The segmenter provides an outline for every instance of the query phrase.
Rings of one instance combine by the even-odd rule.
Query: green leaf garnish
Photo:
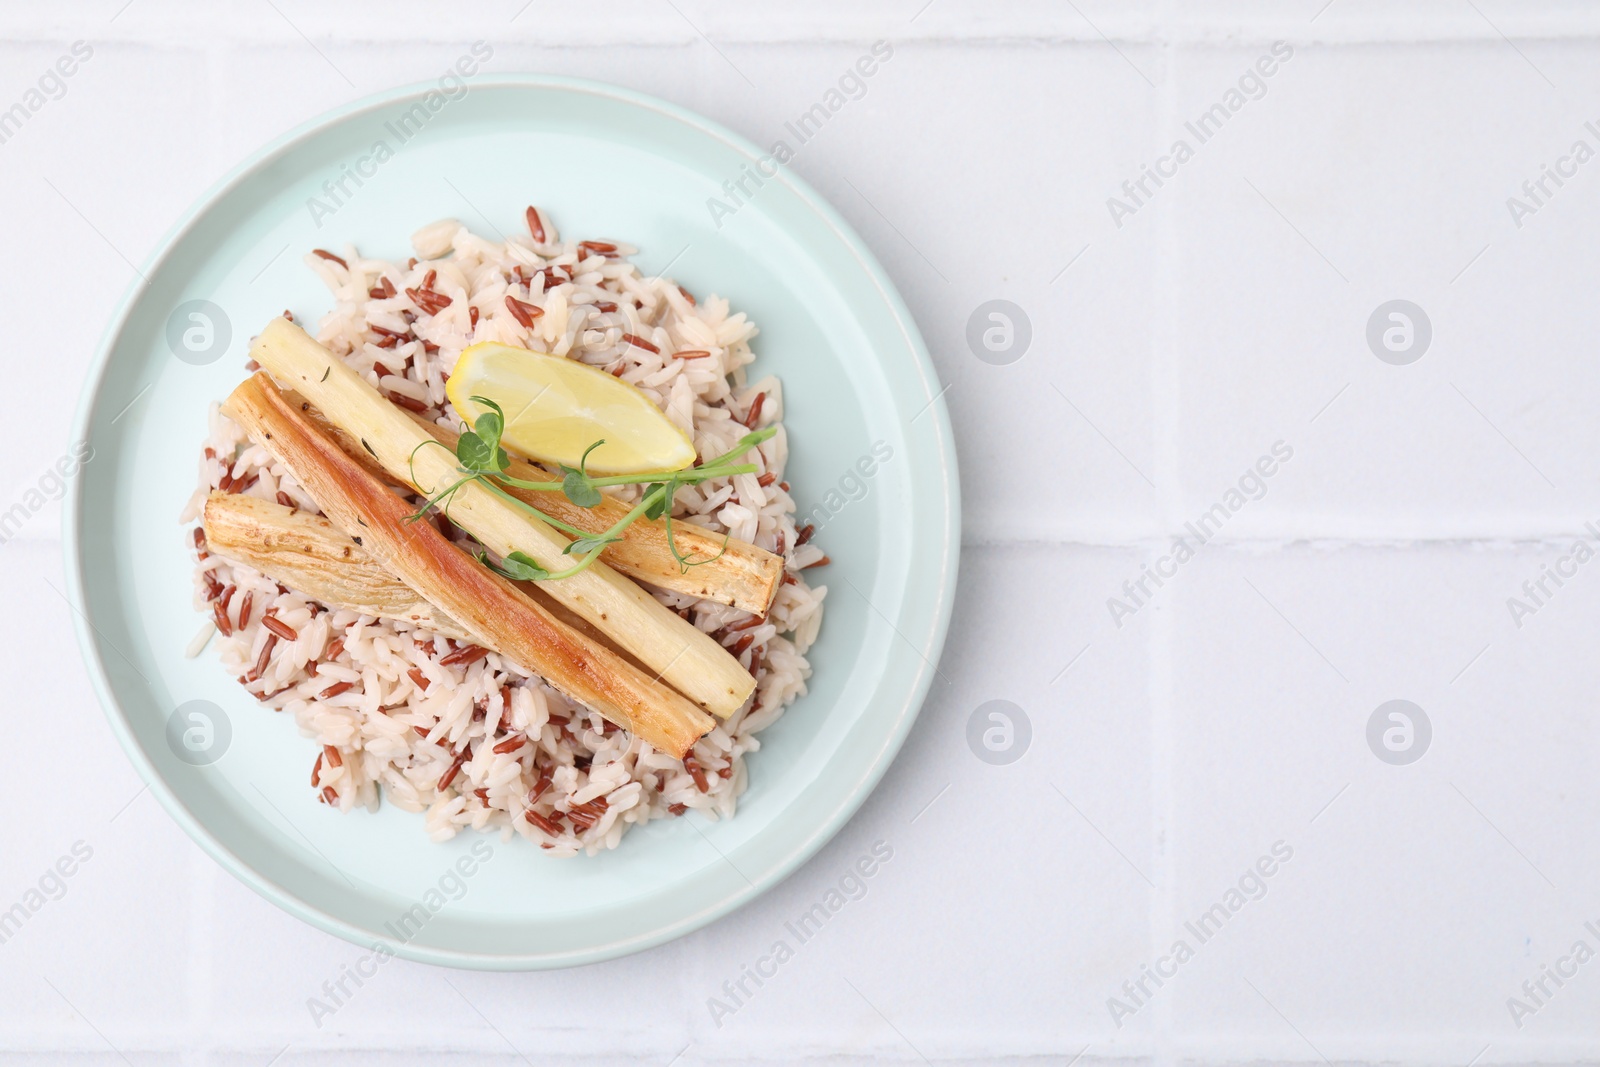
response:
[[[485,397],[474,395],[471,400],[489,409],[479,415],[470,430],[462,434],[457,445],[457,455],[463,467],[471,471],[504,471],[509,464],[509,457],[500,445],[505,423],[504,412],[497,403]]]
[[[645,491],[644,498],[649,501],[644,513],[645,517],[651,520],[659,519],[669,509],[673,494],[662,491],[668,488],[667,483],[658,483],[650,484]]]
[[[475,480],[513,506],[531,514],[574,538],[563,550],[564,555],[581,558],[572,566],[552,573],[524,552],[514,551],[496,564],[482,551],[476,557],[489,569],[507,578],[522,581],[555,581],[580,573],[598,559],[604,547],[621,540],[625,529],[640,517],[664,521],[668,549],[683,571],[718,560],[727,551],[728,536],[717,553],[700,560],[683,555],[676,543],[671,509],[678,488],[715,479],[758,472],[759,466],[735,461],[778,432],[775,426],[745,434],[729,452],[689,469],[663,473],[593,477],[587,471],[588,456],[605,442],[599,439],[585,450],[576,468],[560,464],[561,481],[531,481],[508,476],[509,458],[499,442],[505,423],[503,410],[487,397],[475,396],[470,399],[488,409],[459,437],[455,453],[461,478],[425,501],[409,521],[419,521],[431,508],[442,507],[448,515],[448,501],[461,486]],[[561,492],[575,505],[591,509],[603,500],[601,486],[644,485],[640,501],[603,533],[591,533],[557,519],[509,492],[507,487],[543,492]],[[424,441],[412,454],[414,482],[414,452],[428,444],[446,447],[438,441]]]
[[[463,467],[470,470],[489,469],[495,457],[495,446],[486,441],[475,431],[467,431],[459,437],[456,448],[456,455]]]
[[[474,395],[471,399],[489,409],[478,416],[473,425],[474,431],[487,442],[497,446],[504,429],[504,412],[497,403],[484,397]]]
[[[590,454],[606,442],[602,439],[590,445],[581,456],[577,469],[563,465],[559,468],[564,476],[562,486],[562,491],[572,503],[580,507],[591,508],[599,504],[603,498],[594,481],[587,473],[587,461]]]
[[[591,479],[583,470],[562,466],[563,475],[562,490],[565,496],[575,505],[586,508],[591,508],[601,503],[602,495]]]
[[[483,551],[478,554],[478,560],[495,573],[512,580],[523,581],[538,581],[550,578],[550,573],[529,556],[521,551],[514,551],[505,557],[500,564],[493,563]]]
[[[606,546],[616,542],[619,538],[601,534],[592,536],[583,537],[573,540],[564,550],[564,554],[575,555],[584,555],[602,549]]]

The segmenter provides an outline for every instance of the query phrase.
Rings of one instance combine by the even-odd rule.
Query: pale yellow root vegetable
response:
[[[743,541],[723,537],[682,520],[673,526],[673,539],[684,558],[711,561],[686,568],[675,558],[668,543],[665,522],[640,517],[625,529],[621,540],[604,548],[600,560],[630,578],[672,591],[733,606],[760,617],[766,615],[781,584],[784,566],[782,557]],[[580,507],[558,492],[542,492],[507,486],[507,492],[565,523],[595,535],[609,529],[628,512],[628,506],[609,496],[593,508]],[[309,413],[353,456],[386,478],[397,482],[365,451],[357,438],[327,421],[314,407]],[[525,481],[559,481],[557,476],[513,455],[506,471],[511,477]],[[432,423],[419,414],[406,412],[409,417],[453,452],[460,433]]]
[[[381,565],[334,524],[320,516],[247,495],[212,492],[202,513],[208,551],[251,568],[331,608],[352,610],[370,616],[410,622],[455,640],[475,641],[473,636]],[[512,583],[561,622],[645,670],[580,617],[528,582]]]
[[[317,428],[296,405],[291,404],[263,373],[238,386],[223,409],[286,467],[332,521],[373,558],[465,629],[475,642],[542,676],[552,686],[657,748],[681,758],[716,721],[672,689],[561,622],[502,577],[488,570],[426,522],[409,522],[410,507]]]
[[[208,498],[202,515],[208,551],[250,568],[331,608],[346,608],[369,616],[410,622],[456,640],[473,640],[466,630],[375,561],[347,535],[327,519],[251,496],[214,492]]]
[[[633,578],[666,589],[727,604],[755,615],[766,615],[782,581],[783,558],[743,541],[724,537],[687,522],[674,523],[673,538],[680,554],[689,559],[712,561],[684,568],[673,555],[668,544],[665,522],[640,518],[626,528],[620,541],[605,548],[600,560]],[[508,487],[508,492],[561,521],[595,535],[608,529],[627,513],[629,506],[609,497],[591,509],[573,504],[563,493],[537,491]],[[512,456],[506,473],[523,481],[560,481],[557,477],[521,459]],[[432,435],[453,450],[459,434],[414,416]]]
[[[359,443],[389,474],[429,496],[458,482],[457,458],[413,420],[303,330],[285,319],[273,318],[253,344],[250,355],[281,384],[295,391]],[[725,718],[739,709],[754,691],[754,678],[721,645],[599,560],[578,575],[539,583],[541,588],[602,632],[698,706]],[[562,552],[570,541],[548,525],[474,480],[462,485],[449,502],[448,517],[499,557],[520,550],[551,573],[570,567],[577,559]]]

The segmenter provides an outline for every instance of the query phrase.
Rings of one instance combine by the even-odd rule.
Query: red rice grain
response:
[[[296,631],[270,613],[262,617],[262,625],[279,637],[288,641],[293,641],[297,639],[298,635]]]
[[[538,802],[538,801],[551,785],[552,777],[550,769],[546,767],[529,791],[528,802],[530,807]]]
[[[263,676],[268,665],[271,653],[278,640],[277,634],[270,633],[263,647],[255,665],[245,677],[252,683],[259,680]]]
[[[408,288],[405,291],[407,295],[417,306],[431,316],[450,306],[453,301],[448,295],[437,293],[425,287],[420,289]]]
[[[571,805],[569,814],[573,811],[596,817],[602,816],[609,809],[609,803],[605,796],[598,796],[585,803]]]
[[[762,392],[757,394],[743,422],[749,428],[754,429],[760,417],[767,394]]]
[[[472,755],[470,747],[458,754],[455,758],[436,786],[437,790],[441,792],[448,788],[454,781],[458,775],[462,766]]]
[[[451,652],[439,661],[441,666],[467,665],[485,657],[490,652],[487,648],[477,645],[469,645]]]
[[[709,784],[703,769],[695,756],[691,753],[684,757],[683,764],[685,769],[692,777],[698,790],[702,793],[708,792]]]
[[[522,301],[508,294],[505,298],[505,304],[512,315],[523,327],[531,327],[536,319],[543,316],[543,309]]]
[[[418,413],[423,413],[429,410],[428,405],[422,401],[402,394],[392,393],[387,396],[394,404],[411,411]]]
[[[325,260],[336,263],[348,270],[349,269],[347,261],[341,257],[323,249],[314,249],[313,254]]]
[[[553,837],[561,837],[562,830],[556,823],[534,811],[530,809],[525,812],[526,820],[537,827],[547,835]]]

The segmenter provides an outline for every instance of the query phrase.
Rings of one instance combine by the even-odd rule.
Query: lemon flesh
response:
[[[588,456],[587,469],[595,474],[630,474],[684,469],[695,461],[695,449],[689,438],[671,422],[641,390],[605,372],[577,361],[494,342],[483,342],[464,349],[447,384],[447,395],[459,413],[473,424],[487,408],[470,398],[480,395],[500,405],[506,419],[501,441],[507,450],[529,459],[576,467],[586,450],[597,441],[605,441]]]

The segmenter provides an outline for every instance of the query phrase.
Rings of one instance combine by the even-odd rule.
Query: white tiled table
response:
[[[391,962],[320,1028],[305,1003],[363,952],[284,916],[218,870],[139,789],[82,676],[62,588],[57,505],[48,503],[0,551],[0,674],[8,699],[0,910],[81,842],[92,854],[0,953],[0,1042],[8,1063],[605,1063],[1194,1061],[1521,1063],[1600,1058],[1600,962],[1589,962],[1517,1025],[1506,1002],[1600,923],[1594,624],[1600,613],[1600,563],[1587,563],[1519,628],[1506,603],[1600,518],[1599,160],[1588,162],[1518,228],[1505,202],[1600,121],[1600,10],[1570,2],[1258,3],[812,3],[804,10],[644,0],[596,8],[510,0],[447,16],[420,0],[334,7],[286,0],[199,5],[103,0],[0,9],[0,107],[10,106],[79,39],[94,53],[0,149],[8,379],[0,511],[23,499],[67,447],[66,424],[96,339],[137,264],[191,200],[262,141],[338,103],[441,72],[473,39],[493,44],[492,68],[603,77],[683,103],[766,143],[879,38],[895,57],[793,162],[858,227],[902,288],[934,353],[961,448],[966,537],[954,626],[933,695],[898,761],[859,815],[813,862],[764,898],[707,930],[627,960],[560,973],[490,976]],[[712,999],[880,840],[894,858],[733,1015],[713,1019]],[[1120,627],[1106,605],[1280,440],[1294,455]],[[1033,346],[1011,366],[980,362],[964,340],[971,312],[996,297],[1026,309]],[[967,718],[992,698],[1025,708],[1033,738],[1021,761],[992,767],[968,750]],[[1368,716],[1396,697],[1425,709],[1433,740],[1419,763],[1390,766],[1367,747]],[[1367,319],[1392,298],[1422,306],[1434,336],[1421,361],[1390,366],[1367,348]],[[1204,145],[1184,131],[1281,39],[1294,53]],[[1118,228],[1106,199],[1188,136],[1194,155]],[[1204,943],[1187,929],[1278,844],[1290,857]],[[1195,951],[1148,997],[1123,991],[1182,937]]]

